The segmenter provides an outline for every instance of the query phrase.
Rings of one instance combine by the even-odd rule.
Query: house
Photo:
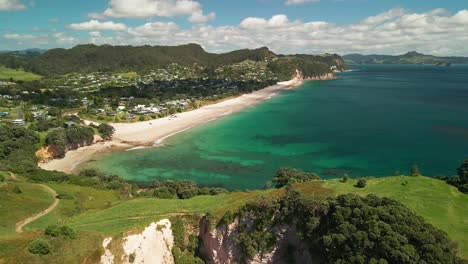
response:
[[[24,120],[22,119],[16,119],[12,121],[12,124],[18,126],[25,126],[26,124]]]

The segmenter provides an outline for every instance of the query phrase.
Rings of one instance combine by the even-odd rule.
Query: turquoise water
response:
[[[430,176],[453,175],[457,166],[468,156],[468,66],[441,67],[416,65],[355,65],[355,71],[340,74],[340,78],[332,81],[309,82],[296,89],[287,91],[259,105],[180,134],[166,141],[167,145],[163,147],[108,154],[87,165],[109,173],[116,174],[130,180],[143,181],[178,179],[188,179],[204,185],[222,186],[229,189],[261,189],[279,167],[288,166],[318,173],[324,178],[339,177],[346,173],[352,176],[393,176],[396,172],[407,173],[413,164],[418,164],[422,173]]]

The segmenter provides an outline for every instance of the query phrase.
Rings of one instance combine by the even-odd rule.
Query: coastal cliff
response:
[[[258,252],[255,256],[250,257],[243,252],[239,247],[238,236],[244,232],[250,232],[254,231],[251,219],[247,217],[237,217],[232,224],[220,223],[213,230],[205,216],[200,220],[199,231],[199,253],[202,258],[209,263],[219,264],[242,263],[258,264],[262,263],[302,263],[306,264],[311,263],[316,263],[308,251],[306,245],[300,240],[296,227],[285,224],[281,224],[271,230],[272,234],[278,238],[272,247],[268,250]],[[246,226],[248,230],[244,230]]]
[[[104,253],[101,257],[101,264],[126,263],[132,263],[136,264],[149,263],[174,264],[174,257],[172,253],[172,249],[174,244],[174,238],[171,227],[171,221],[164,219],[156,223],[154,221],[140,233],[125,236],[123,239],[114,240],[111,238],[106,238],[103,242]]]

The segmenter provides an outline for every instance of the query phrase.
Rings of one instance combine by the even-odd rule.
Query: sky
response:
[[[69,48],[79,44],[144,45],[177,45],[197,42],[210,52],[222,52],[243,48],[255,48],[266,46],[276,53],[290,54],[295,53],[337,53],[342,55],[351,53],[374,54],[401,54],[412,51],[438,55],[468,56],[468,0],[407,0],[403,1],[385,0],[0,0],[0,50],[20,50],[30,48]]]

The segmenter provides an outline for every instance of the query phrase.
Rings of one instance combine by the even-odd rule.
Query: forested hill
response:
[[[391,55],[372,55],[352,54],[344,55],[343,58],[347,63],[370,64],[434,64],[438,65],[449,64],[468,64],[468,57],[439,57],[431,55],[426,55],[413,51],[402,55],[393,56]]]
[[[245,49],[219,54],[206,52],[199,44],[190,44],[178,46],[115,46],[105,45],[99,46],[89,44],[76,46],[70,49],[52,49],[38,56],[32,57],[17,56],[10,54],[0,54],[0,64],[10,68],[20,68],[41,75],[61,75],[74,72],[94,72],[139,71],[164,67],[172,63],[188,66],[198,65],[208,69],[224,65],[238,63],[248,60],[260,62],[270,62],[275,61],[279,58],[284,59],[284,56],[277,55],[265,47],[251,50]],[[338,61],[344,65],[340,55],[326,55],[314,56],[292,55],[286,57],[293,58],[296,65],[303,64],[315,64],[319,72],[323,73],[324,68],[329,70]]]

